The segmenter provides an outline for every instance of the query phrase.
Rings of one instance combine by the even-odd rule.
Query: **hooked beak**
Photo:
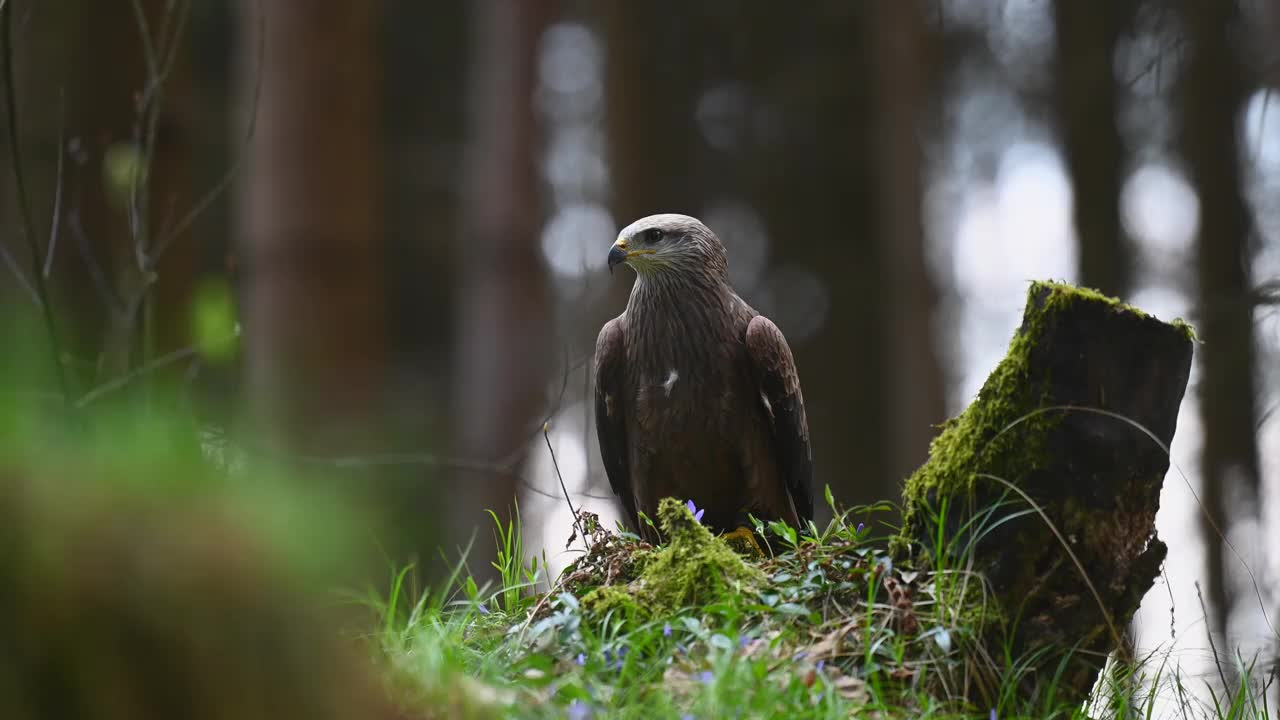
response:
[[[625,262],[629,256],[627,249],[627,241],[623,239],[618,239],[608,252],[608,267],[611,274],[615,265]]]

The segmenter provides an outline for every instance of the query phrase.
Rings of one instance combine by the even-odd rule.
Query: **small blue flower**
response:
[[[585,653],[579,653],[576,658],[576,664],[580,666],[585,666],[586,662],[586,657]]]
[[[865,528],[865,524],[860,521],[856,528],[855,532],[857,535],[861,535]]]
[[[699,680],[705,684],[709,684],[713,683],[715,678],[713,672],[709,670],[704,670],[699,675]]]
[[[593,712],[591,706],[576,698],[567,708],[566,717],[570,720],[590,720],[593,716]]]
[[[998,720],[998,714],[996,709],[992,708],[989,715],[989,720]]]
[[[825,666],[825,660],[819,660],[816,666],[816,670],[819,672],[822,672]]]
[[[695,716],[691,713],[687,713],[681,716],[681,720],[696,720]]]
[[[665,623],[663,629],[663,637],[671,637],[672,633],[672,627],[669,623]]]
[[[488,615],[490,612],[484,603],[479,603],[477,607],[478,610],[481,615]]]
[[[740,637],[739,643],[741,648],[745,648],[751,643],[751,637],[744,635]]]
[[[687,500],[686,506],[691,513],[693,513],[695,520],[701,523],[705,509],[701,509],[697,508],[693,500]]]

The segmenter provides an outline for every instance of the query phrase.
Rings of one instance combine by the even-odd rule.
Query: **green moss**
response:
[[[1182,332],[1190,342],[1197,344],[1201,342],[1195,329],[1193,326],[1181,318],[1175,318],[1170,324]]]
[[[1058,413],[1040,412],[1049,389],[1050,377],[1030,373],[1030,358],[1036,342],[1042,335],[1045,321],[1077,302],[1103,303],[1118,312],[1130,312],[1146,318],[1147,313],[1093,290],[1055,282],[1034,282],[1030,288],[1023,323],[1013,337],[1007,355],[989,377],[974,401],[961,415],[944,423],[943,432],[932,442],[929,460],[906,481],[904,492],[906,522],[893,547],[900,551],[922,536],[925,525],[938,510],[941,498],[946,498],[953,509],[962,503],[987,503],[1000,493],[992,481],[983,482],[981,495],[977,494],[978,474],[993,475],[1012,482],[1044,466],[1043,440],[1061,417]]]
[[[753,591],[764,584],[765,576],[759,569],[748,564],[723,541],[698,522],[683,504],[671,497],[660,501],[658,513],[659,524],[669,543],[644,559],[638,579],[625,586],[607,586],[596,588],[582,598],[583,608],[594,615],[618,610],[637,618],[659,617],[674,613],[684,607],[705,605],[730,592]]]

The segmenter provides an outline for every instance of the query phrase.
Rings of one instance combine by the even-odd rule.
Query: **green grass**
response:
[[[638,598],[654,553],[684,551],[652,548],[635,536],[591,528],[592,551],[569,567],[550,587],[535,591],[532,566],[517,570],[511,564],[515,523],[499,529],[505,586],[481,590],[460,572],[441,588],[410,598],[401,572],[385,604],[379,643],[399,689],[427,702],[447,701],[463,717],[561,718],[882,717],[890,718],[1021,717],[1048,718],[1122,717],[1271,718],[1256,666],[1237,662],[1238,681],[1230,693],[1205,694],[1206,681],[1185,679],[1166,652],[1128,664],[1110,662],[1088,707],[1058,699],[1052,680],[1058,659],[1044,654],[1025,658],[997,657],[974,643],[985,609],[983,581],[965,569],[965,547],[955,543],[934,554],[936,571],[922,572],[895,566],[887,550],[890,528],[881,536],[868,527],[884,507],[839,511],[828,496],[835,518],[825,527],[771,536],[770,557],[746,561],[766,577],[761,587],[711,587],[699,600],[661,615],[615,602],[593,611],[589,597],[613,567],[618,570],[610,585]],[[976,537],[1003,517],[995,508],[969,537]],[[1027,677],[1052,678],[1028,691]]]

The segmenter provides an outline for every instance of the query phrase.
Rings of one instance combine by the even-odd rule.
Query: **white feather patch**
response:
[[[679,372],[675,369],[671,369],[666,380],[662,385],[664,389],[666,396],[669,397],[675,383],[679,377]]]

